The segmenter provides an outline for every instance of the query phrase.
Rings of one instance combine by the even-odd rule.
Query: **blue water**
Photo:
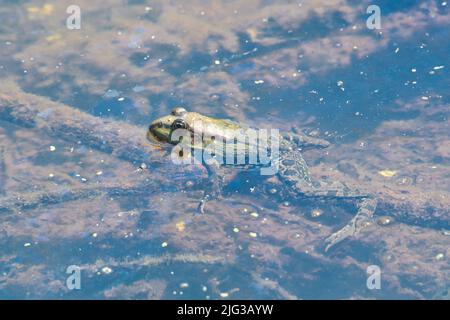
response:
[[[215,5],[194,1],[175,3],[136,1],[96,4],[78,0],[83,15],[81,29],[69,31],[64,26],[66,2],[2,1],[0,19],[8,17],[0,28],[0,78],[17,84],[21,90],[50,99],[103,119],[106,127],[109,121],[125,122],[141,128],[143,136],[150,121],[168,114],[174,106],[255,126],[289,131],[294,126],[309,134],[314,134],[333,143],[331,149],[307,152],[304,156],[318,179],[339,179],[381,196],[388,204],[377,211],[377,216],[391,216],[395,223],[383,227],[375,222],[363,234],[344,241],[325,254],[324,238],[347,223],[355,213],[354,203],[313,199],[295,200],[280,192],[279,180],[266,179],[253,170],[228,171],[222,198],[208,203],[205,215],[194,214],[202,192],[210,189],[204,168],[200,166],[183,170],[167,159],[165,166],[145,169],[146,178],[165,182],[135,196],[97,196],[51,205],[44,200],[36,208],[0,211],[0,299],[355,299],[420,299],[445,298],[449,276],[450,239],[444,199],[450,192],[445,176],[449,173],[448,127],[449,103],[449,3],[442,1],[380,1],[382,30],[371,30],[366,27],[368,1],[345,1],[335,6],[325,1],[304,2],[262,1],[251,9],[245,1],[220,1]],[[26,196],[37,192],[88,187],[93,189],[116,183],[130,185],[140,178],[138,164],[125,161],[90,147],[85,141],[69,142],[40,128],[23,128],[0,115],[0,193],[0,205],[18,194]],[[366,268],[372,264],[382,268],[382,289],[368,289]],[[415,212],[400,213],[389,206],[390,196],[407,195]],[[79,266],[81,288],[72,290],[66,286],[68,265]],[[395,170],[394,177],[384,178],[378,173],[385,169]],[[405,188],[398,183],[402,177],[414,181]],[[318,218],[310,215],[314,209],[323,212]],[[420,217],[434,210],[438,213],[426,218]]]

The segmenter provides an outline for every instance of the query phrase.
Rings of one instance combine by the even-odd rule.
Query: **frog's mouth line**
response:
[[[149,129],[147,132],[147,139],[151,141],[152,142],[160,142],[156,136],[152,134],[152,133]]]
[[[157,122],[149,125],[147,132],[147,139],[154,142],[163,143],[167,142],[167,138],[168,138],[165,134],[160,132],[157,130],[155,130],[155,128],[159,128],[163,125],[162,124],[161,122]]]
[[[147,131],[147,139],[152,142],[162,143],[164,142],[163,138],[159,137],[160,136],[155,135],[152,129],[152,126],[150,126]]]

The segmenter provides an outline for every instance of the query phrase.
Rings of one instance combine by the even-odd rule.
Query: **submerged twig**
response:
[[[149,194],[149,190],[158,190],[162,185],[161,181],[154,180],[149,182],[132,185],[97,186],[81,188],[63,188],[54,191],[26,193],[26,194],[15,195],[8,197],[0,198],[0,211],[19,212],[32,209],[83,199],[90,199],[97,198],[101,196],[117,197],[130,196],[136,196]]]
[[[117,260],[112,258],[107,260],[98,260],[94,263],[85,265],[81,267],[84,270],[88,270],[94,272],[99,270],[105,266],[112,268],[128,268],[151,267],[176,263],[182,263],[215,264],[224,264],[228,260],[222,256],[217,256],[201,253],[186,253],[184,254],[177,254],[171,255],[167,254],[159,256],[151,256],[149,255],[134,259]]]
[[[54,102],[46,98],[22,92],[15,84],[6,83],[8,92],[3,86],[0,96],[0,119],[14,123],[24,127],[37,128],[42,129],[55,136],[75,143],[79,142],[93,148],[113,155],[119,158],[136,163],[158,164],[162,162],[160,151],[157,147],[148,142],[146,138],[146,129],[137,127],[124,122],[108,120],[93,116],[61,103]]]

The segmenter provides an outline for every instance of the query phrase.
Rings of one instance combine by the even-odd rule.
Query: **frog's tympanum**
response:
[[[351,221],[345,226],[326,239],[327,244],[325,250],[346,238],[354,235],[362,229],[373,217],[376,207],[376,200],[371,196],[339,182],[327,183],[314,179],[310,174],[308,167],[299,150],[312,147],[319,148],[327,147],[329,143],[321,139],[310,137],[294,129],[293,132],[279,133],[276,144],[278,148],[277,158],[272,160],[270,166],[276,164],[276,173],[284,185],[286,194],[295,199],[307,198],[322,199],[335,199],[350,200],[357,205],[358,211]],[[236,132],[241,133],[249,131],[248,127],[226,119],[216,119],[193,112],[188,112],[184,108],[176,107],[171,114],[157,119],[150,124],[147,136],[150,140],[178,147],[182,146],[189,147],[193,150],[208,150],[219,141],[233,140]],[[248,168],[258,167],[258,163],[248,163],[248,159],[260,159],[256,157],[252,157],[251,152],[259,148],[237,148],[233,150],[245,153],[246,163],[221,161],[216,161],[217,154],[212,153],[213,157],[209,157],[206,161],[201,161],[207,170],[212,182],[212,186],[205,194],[199,205],[199,209],[203,214],[206,201],[219,197],[223,187],[224,167],[229,165]],[[248,146],[249,141],[245,140]]]

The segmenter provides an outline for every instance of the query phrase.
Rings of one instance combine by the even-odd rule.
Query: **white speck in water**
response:
[[[227,298],[229,295],[230,294],[226,292],[222,292],[221,294],[220,292],[220,297],[225,298]]]
[[[112,271],[112,269],[106,266],[102,268],[102,272],[105,274],[110,274]]]
[[[441,66],[436,66],[432,69],[436,70],[439,70],[444,68],[446,66],[443,65],[439,65]]]
[[[52,153],[53,152],[56,150],[56,147],[52,145],[50,147],[49,145],[49,149]]]
[[[444,257],[445,257],[443,253],[440,253],[436,255],[435,259],[438,261],[440,261],[444,259]]]
[[[418,69],[413,68],[412,67],[411,72],[415,73],[417,70]]]
[[[104,173],[101,171],[97,171],[96,174],[98,176],[102,175]]]
[[[257,84],[263,84],[264,82],[264,80],[255,80],[254,83]]]
[[[168,246],[168,243],[167,242],[163,242],[161,245],[162,248],[163,246],[163,248]]]
[[[220,65],[220,60],[216,60],[213,62],[217,65]]]
[[[397,53],[401,50],[397,47],[394,52]]]
[[[140,167],[139,168],[143,170],[144,170],[148,167],[147,166],[145,163],[141,163]]]
[[[120,102],[125,100],[125,98],[123,97],[121,97],[117,99],[119,102],[120,100]]]
[[[31,246],[31,243],[27,242],[28,243],[24,243],[24,247],[28,247]]]

